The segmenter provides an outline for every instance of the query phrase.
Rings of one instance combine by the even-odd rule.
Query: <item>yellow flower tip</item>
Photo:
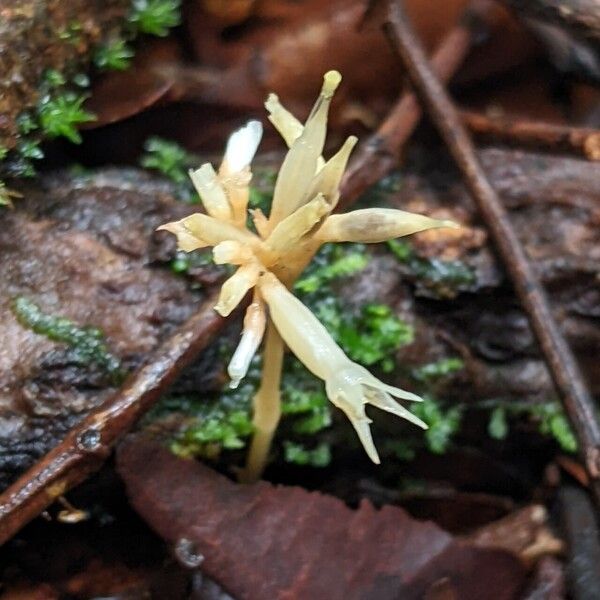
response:
[[[332,70],[327,72],[324,76],[322,91],[322,95],[326,97],[330,97],[334,94],[342,79],[341,75],[337,70]]]
[[[440,229],[442,227],[456,229],[461,229],[463,226],[459,223],[449,220],[441,220],[439,221],[439,225]]]

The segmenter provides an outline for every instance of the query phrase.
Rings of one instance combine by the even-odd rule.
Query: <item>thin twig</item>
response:
[[[600,161],[600,130],[595,129],[553,124],[544,122],[526,120],[512,116],[491,117],[483,113],[473,111],[461,110],[460,115],[464,124],[474,134],[495,139],[517,146],[532,146],[547,149],[563,149],[572,151],[583,156],[589,160]]]
[[[398,165],[398,153],[414,131],[422,116],[422,112],[417,97],[409,91],[404,93],[374,134],[358,149],[343,178],[340,193],[340,201],[336,210],[343,210],[354,202],[367,189],[379,181]],[[472,44],[474,28],[472,19],[464,19],[448,33],[433,54],[432,63],[441,80],[447,81],[452,77],[462,63]]]
[[[129,377],[123,386],[102,405],[93,411],[80,423],[70,430],[65,439],[26,472],[0,496],[0,545],[8,540],[22,527],[41,512],[57,498],[99,469],[106,459],[114,445],[153,404],[181,372],[214,338],[226,321],[213,310],[216,300],[216,296],[208,298],[200,308],[178,331],[156,350],[145,366]]]
[[[415,89],[461,170],[467,185],[488,227],[530,321],[578,440],[580,453],[590,477],[592,488],[600,506],[600,426],[593,402],[571,350],[565,341],[551,312],[547,298],[529,263],[504,207],[488,180],[476,156],[474,147],[448,94],[430,66],[423,50],[411,28],[400,3],[390,0],[388,32]]]

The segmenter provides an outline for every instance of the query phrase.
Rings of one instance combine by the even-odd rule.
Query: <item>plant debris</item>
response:
[[[366,501],[355,511],[334,498],[296,488],[276,487],[264,482],[248,485],[235,484],[199,463],[174,457],[169,451],[152,442],[131,438],[122,443],[117,455],[118,471],[125,482],[129,499],[137,511],[168,543],[175,545],[184,538],[192,543],[195,553],[203,556],[201,569],[239,600],[292,597],[299,598],[366,599],[422,598],[443,583],[455,596],[465,600],[482,598],[513,599],[524,582],[524,568],[518,556],[502,550],[476,547],[451,536],[431,523],[416,521],[401,509],[389,506],[376,510]]]

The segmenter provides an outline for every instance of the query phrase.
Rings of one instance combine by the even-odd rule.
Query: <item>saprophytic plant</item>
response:
[[[222,286],[215,310],[224,316],[229,315],[249,291],[253,290],[252,302],[246,311],[241,340],[228,366],[232,387],[238,386],[264,337],[262,380],[254,399],[254,433],[243,478],[248,481],[259,477],[265,467],[271,442],[280,418],[280,383],[285,343],[312,373],[324,381],[328,398],[348,416],[370,458],[379,463],[365,410],[367,403],[425,428],[425,424],[392,397],[413,402],[421,399],[416,395],[381,382],[362,366],[350,360],[314,315],[289,290],[322,244],[329,242],[377,243],[437,227],[457,227],[454,223],[398,210],[379,208],[357,210],[344,214],[332,214],[339,200],[339,184],[357,138],[349,137],[338,151],[327,162],[322,158],[329,105],[342,77],[334,70],[325,75],[321,93],[304,125],[283,107],[273,93],[266,101],[269,118],[289,147],[276,181],[271,211],[268,217],[259,209],[249,211],[256,233],[247,227],[249,187],[251,176],[250,165],[262,136],[262,124],[253,120],[231,135],[218,173],[208,162],[190,174],[207,214],[198,213],[160,227],[177,235],[179,249],[189,251],[212,246],[215,263],[236,265],[237,270]]]

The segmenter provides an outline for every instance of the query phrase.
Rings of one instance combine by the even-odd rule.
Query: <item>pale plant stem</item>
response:
[[[248,455],[246,467],[240,474],[240,480],[244,482],[253,482],[260,478],[265,468],[273,437],[279,423],[281,412],[280,387],[284,349],[283,342],[273,323],[269,322],[267,328],[263,357],[263,368],[260,386],[253,400],[254,413],[253,418],[254,432]]]

